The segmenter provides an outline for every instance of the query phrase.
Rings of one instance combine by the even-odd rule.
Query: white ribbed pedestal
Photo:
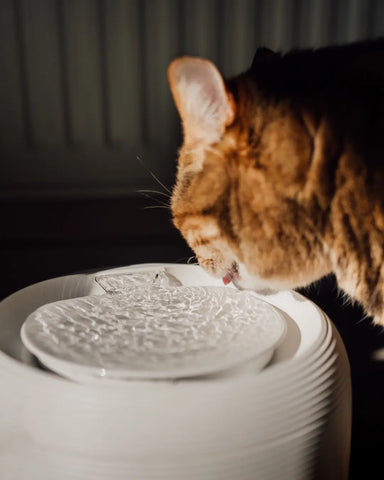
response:
[[[285,340],[277,349],[270,364],[260,372],[253,371],[251,361],[239,368],[214,376],[174,381],[118,381],[114,383],[86,385],[75,383],[38,368],[20,342],[19,330],[27,315],[41,305],[61,299],[100,293],[100,288],[94,280],[95,274],[63,277],[36,284],[12,295],[0,303],[0,380],[3,387],[0,394],[0,461],[3,478],[15,480],[107,480],[165,479],[170,480],[256,480],[291,480],[308,479],[347,480],[348,472],[351,418],[351,399],[349,366],[342,342],[328,318],[313,304],[295,292],[284,292],[261,298],[280,309],[287,322],[288,330]],[[217,281],[207,276],[198,266],[163,265],[185,285],[218,285]],[[120,272],[154,267],[142,265],[115,270]]]

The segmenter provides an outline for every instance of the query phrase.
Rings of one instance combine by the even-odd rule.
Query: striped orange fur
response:
[[[179,153],[177,178],[171,202],[174,223],[196,254],[199,263],[213,275],[232,279],[240,288],[275,289],[304,286],[331,272],[335,273],[340,287],[360,302],[377,323],[384,325],[384,74],[381,67],[384,63],[384,42],[375,42],[313,50],[292,52],[285,55],[275,54],[264,49],[257,52],[252,66],[247,72],[226,81],[210,61],[193,57],[181,57],[172,62],[168,71],[170,86],[183,124],[184,142]]]

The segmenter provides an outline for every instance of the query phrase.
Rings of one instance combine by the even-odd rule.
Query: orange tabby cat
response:
[[[275,54],[265,49],[258,50],[251,69],[226,82],[211,61],[193,57],[181,57],[171,63],[168,72],[171,89],[183,123],[184,143],[180,150],[177,178],[171,204],[174,223],[194,251],[201,266],[215,276],[223,277],[224,283],[234,282],[241,289],[278,289],[304,286],[331,272],[335,273],[340,287],[360,302],[377,323],[384,325],[384,171],[384,84],[381,68],[384,63],[384,43],[379,41],[346,46],[293,52],[285,55]]]

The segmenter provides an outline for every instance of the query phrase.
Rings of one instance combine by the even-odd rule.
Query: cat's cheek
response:
[[[233,282],[238,289],[251,290],[262,292],[267,291],[274,292],[287,289],[289,286],[283,282],[268,279],[264,279],[255,274],[249,274],[244,264],[238,261],[238,268],[239,278]]]

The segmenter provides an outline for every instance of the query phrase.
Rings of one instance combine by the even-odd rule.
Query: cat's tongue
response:
[[[223,280],[224,285],[227,285],[231,283],[233,279],[238,280],[240,279],[240,276],[237,270],[237,269],[234,268],[224,276],[222,280]]]

